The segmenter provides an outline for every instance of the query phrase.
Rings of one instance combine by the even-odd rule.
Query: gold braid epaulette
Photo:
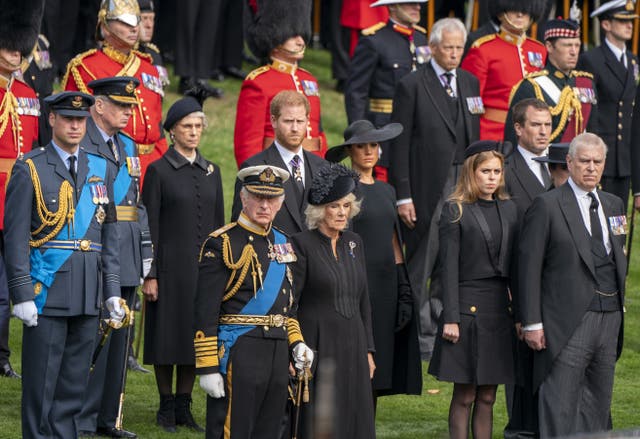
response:
[[[551,117],[560,116],[560,120],[550,136],[550,140],[554,140],[558,135],[562,133],[565,128],[570,116],[573,114],[576,119],[576,134],[582,133],[582,128],[583,120],[581,103],[574,93],[573,88],[569,86],[565,86],[562,90],[556,106],[550,106]],[[546,102],[540,85],[534,80],[528,78],[533,87],[537,99]]]
[[[54,213],[48,210],[43,195],[38,174],[34,164],[30,158],[24,162],[28,165],[36,199],[37,213],[42,223],[36,230],[31,232],[31,236],[35,236],[39,233],[46,227],[53,227],[52,231],[42,238],[35,240],[28,240],[31,247],[38,247],[54,238],[62,228],[65,222],[71,223],[74,217],[75,212],[73,196],[74,196],[74,190],[68,181],[66,180],[61,184],[58,196],[59,202],[58,210]]]
[[[84,66],[83,61],[84,58],[95,53],[98,49],[91,49],[74,57],[68,64],[67,69],[61,83],[62,90],[66,89],[69,78],[69,74],[71,74],[74,80],[77,87],[80,91],[84,93],[91,94],[83,80],[78,69],[79,66],[82,66],[89,75],[94,79],[96,79],[94,75]]]
[[[254,296],[255,297],[257,291],[256,284],[256,278],[259,274],[260,284],[262,288],[262,269],[256,252],[251,244],[246,244],[243,249],[241,254],[237,261],[234,262],[229,237],[226,233],[221,234],[222,242],[222,254],[224,265],[232,271],[225,289],[226,293],[223,297],[222,301],[228,300],[236,294],[247,275],[249,268],[252,269]],[[236,279],[236,274],[239,269],[240,271]]]

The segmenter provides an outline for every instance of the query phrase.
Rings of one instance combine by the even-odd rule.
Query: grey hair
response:
[[[467,36],[467,31],[465,26],[460,19],[447,17],[436,21],[432,27],[431,32],[429,38],[429,45],[438,45],[442,40],[443,32],[458,32],[462,33],[464,41],[466,44]]]
[[[602,138],[595,134],[586,132],[576,136],[571,142],[569,147],[568,154],[571,158],[575,159],[578,151],[582,146],[599,146],[603,149],[605,158],[608,152],[608,148]]]
[[[325,209],[328,203],[327,204],[317,205],[308,204],[305,210],[306,224],[309,230],[317,229],[319,224],[325,219]],[[346,201],[351,202],[351,208],[349,214],[348,220],[350,220],[360,212],[362,200],[357,200],[355,194],[351,193],[344,197]]]
[[[203,125],[203,129],[206,129],[208,126],[208,121],[206,115],[203,111],[197,111],[189,114],[183,117],[183,118],[188,117],[200,117],[202,120]]]

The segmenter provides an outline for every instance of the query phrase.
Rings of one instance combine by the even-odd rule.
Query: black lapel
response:
[[[89,154],[81,147],[78,157],[77,173],[76,198],[79,198],[81,192],[84,184],[87,178],[89,170],[88,166],[89,166],[87,154]],[[106,185],[106,182],[103,183]]]
[[[497,263],[498,263],[492,250],[493,237],[492,236],[488,224],[484,215],[478,205],[474,203],[474,204],[465,205],[464,208],[468,208],[473,215],[477,222],[480,228],[483,235],[492,264],[496,269],[498,268]]]
[[[557,189],[561,192],[558,200],[560,209],[564,216],[569,230],[573,239],[575,247],[586,265],[594,277],[596,277],[595,269],[593,261],[593,255],[591,251],[591,237],[587,230],[574,193],[570,185],[567,183]]]
[[[630,52],[626,50],[627,63],[628,61],[627,68],[627,73],[625,85],[623,95],[630,93],[635,93],[636,85],[635,72],[638,67],[637,65],[637,61],[634,55]]]
[[[87,136],[89,140],[93,145],[93,148],[88,149],[96,152],[110,161],[116,164],[115,158],[111,150],[104,140],[95,123],[91,118],[88,118],[87,123]],[[82,145],[88,147],[90,145]]]
[[[286,196],[284,202],[285,206],[296,223],[301,230],[304,230],[300,213],[300,206],[295,196],[297,189],[293,186],[294,184],[292,178],[290,178],[283,184]],[[288,171],[288,166],[287,168],[274,143],[266,151],[265,164],[276,166]]]
[[[619,81],[623,86],[626,82],[626,77],[628,73],[628,69],[625,69],[622,63],[617,59],[613,53],[609,48],[605,42],[600,46],[604,57],[605,63],[609,69]],[[606,77],[601,79],[606,80]],[[627,60],[629,63],[630,61],[628,58]]]
[[[427,94],[433,103],[433,105],[444,121],[447,127],[454,136],[456,135],[454,126],[449,113],[449,105],[447,101],[448,98],[440,81],[430,63],[422,71],[422,84]]]
[[[56,173],[62,178],[68,181],[73,184],[73,181],[69,172],[67,166],[62,160],[52,144],[48,144],[46,148],[47,148],[47,160],[49,165],[53,166]]]
[[[522,187],[529,197],[531,201],[537,195],[545,190],[544,186],[540,182],[530,169],[520,151],[516,149],[511,156],[513,161],[514,171],[514,175],[518,180]]]
[[[505,203],[502,201],[497,201],[498,212],[501,223],[502,234],[502,238],[500,244],[500,248],[498,256],[497,267],[500,273],[504,264],[507,252],[509,249],[511,238],[509,235],[509,227],[508,220],[506,216],[505,207]]]
[[[610,218],[616,216],[622,216],[622,212],[616,212],[612,205],[611,205],[609,197],[608,197],[599,191],[598,194],[602,205],[606,220],[612,248],[614,254],[618,277],[619,285],[624,285],[626,274],[626,262],[627,260],[623,249],[625,245],[625,241],[626,235],[614,235],[611,227]]]

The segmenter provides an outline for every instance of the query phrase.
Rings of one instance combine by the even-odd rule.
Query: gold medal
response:
[[[102,225],[106,217],[106,214],[104,209],[102,206],[98,206],[95,217],[97,222]]]

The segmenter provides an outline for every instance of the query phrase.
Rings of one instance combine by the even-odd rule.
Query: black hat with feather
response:
[[[311,13],[312,5],[310,0],[257,0],[249,2],[249,6],[245,8],[245,23],[247,23],[245,38],[250,49],[254,55],[262,60],[268,59],[270,52],[290,38],[300,36],[308,43],[311,38]]]

